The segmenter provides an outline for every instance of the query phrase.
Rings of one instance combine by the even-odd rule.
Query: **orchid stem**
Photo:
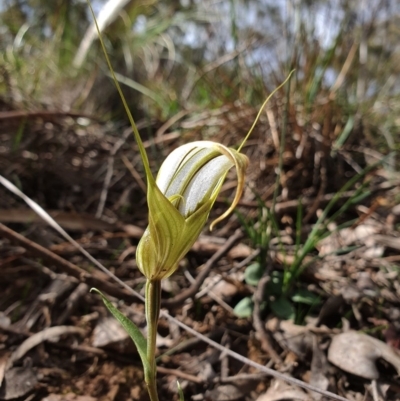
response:
[[[149,371],[145,373],[145,379],[151,401],[158,401],[158,398],[156,382],[156,363],[155,359],[156,349],[156,344],[158,321],[160,312],[161,298],[161,281],[149,279],[146,281],[145,298],[145,303],[147,326],[147,357],[150,367]]]

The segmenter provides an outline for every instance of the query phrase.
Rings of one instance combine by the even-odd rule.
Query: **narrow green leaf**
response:
[[[96,288],[93,288],[89,291],[93,292],[97,292],[101,296],[104,303],[107,308],[111,313],[120,323],[131,338],[137,348],[139,354],[141,358],[144,370],[146,372],[150,371],[150,366],[146,356],[147,352],[147,344],[145,338],[137,326],[128,318],[124,315]]]
[[[292,70],[286,78],[278,87],[274,89],[264,102],[261,107],[252,125],[238,149],[238,152],[240,152],[242,148],[247,141],[249,137],[253,131],[266,105],[275,93],[287,83],[290,79],[295,70]]]
[[[314,306],[320,303],[320,300],[319,296],[306,289],[302,288],[301,288],[295,292],[291,299],[292,299],[293,302],[298,303],[310,305]]]
[[[344,144],[348,138],[353,129],[355,121],[355,117],[350,115],[345,126],[343,130],[336,141],[332,144],[331,151],[331,155],[335,156],[337,152],[337,150],[341,149]]]

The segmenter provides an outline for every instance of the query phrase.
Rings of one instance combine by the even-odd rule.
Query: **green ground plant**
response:
[[[260,251],[257,257],[257,261],[247,266],[244,275],[245,280],[248,285],[257,286],[262,277],[266,274],[270,276],[270,280],[266,287],[264,308],[268,308],[278,317],[285,320],[289,319],[293,320],[298,324],[303,324],[306,313],[319,305],[321,301],[319,297],[302,286],[301,275],[306,268],[321,257],[314,255],[315,249],[320,241],[333,233],[328,227],[335,222],[337,232],[354,224],[355,220],[342,221],[346,212],[372,194],[368,188],[368,182],[362,182],[363,178],[370,172],[385,162],[389,157],[373,165],[368,166],[346,183],[335,195],[327,205],[315,223],[305,242],[301,243],[303,207],[299,199],[296,217],[295,246],[290,263],[286,262],[286,251],[281,238],[281,232],[272,208],[268,209],[258,196],[258,216],[254,219],[250,219],[237,212],[240,221],[248,237],[253,248]],[[270,247],[270,242],[273,237],[278,242],[278,249],[285,257],[281,268],[277,269],[271,266]],[[245,297],[235,306],[235,313],[240,317],[251,317],[253,312],[251,297]],[[342,194],[349,190],[355,186],[353,194],[344,202],[339,205]],[[337,250],[337,252],[346,253],[353,250],[353,248]],[[306,257],[311,257],[311,261],[305,262]]]

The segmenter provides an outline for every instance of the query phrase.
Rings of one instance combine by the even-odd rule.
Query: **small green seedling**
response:
[[[306,263],[306,258],[313,254],[318,243],[332,233],[327,227],[333,222],[337,222],[351,206],[360,203],[365,197],[370,195],[367,182],[358,185],[351,195],[341,206],[337,206],[343,194],[358,183],[372,170],[384,163],[385,159],[366,167],[351,179],[334,195],[317,220],[305,242],[301,245],[302,215],[301,201],[297,210],[294,258],[290,264],[284,262],[281,270],[272,269],[269,273],[270,279],[266,286],[264,304],[275,316],[285,320],[292,319],[299,324],[303,323],[306,315],[321,302],[320,297],[304,288],[299,281],[301,274],[309,265],[317,260],[320,256],[314,256]],[[260,250],[257,260],[246,268],[244,276],[247,285],[256,287],[266,272],[266,262],[269,250],[270,237],[277,238],[280,251],[285,255],[285,249],[281,245],[279,228],[272,213],[267,210],[263,202],[259,202],[257,220],[247,219],[238,212],[236,212],[241,223],[251,242],[252,247]],[[254,305],[251,297],[245,297],[235,306],[234,311],[237,316],[243,318],[252,317]],[[349,221],[337,227],[338,231],[344,227],[352,225],[355,221]],[[355,249],[347,247],[335,252],[347,253]]]

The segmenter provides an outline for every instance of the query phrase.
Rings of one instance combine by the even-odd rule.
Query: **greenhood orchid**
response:
[[[103,51],[113,79],[131,124],[134,136],[138,145],[147,179],[147,197],[149,212],[149,223],[137,247],[136,260],[141,273],[146,277],[145,296],[145,310],[147,325],[146,339],[137,326],[119,311],[100,293],[107,308],[121,324],[131,337],[137,348],[143,364],[145,381],[151,401],[158,401],[156,374],[156,348],[157,328],[161,304],[161,281],[175,272],[180,261],[190,249],[198,237],[206,222],[228,172],[234,166],[236,170],[238,183],[235,196],[228,210],[211,223],[210,229],[229,214],[236,206],[243,192],[245,172],[248,165],[248,158],[240,151],[252,131],[270,97],[289,79],[290,75],[265,101],[248,133],[237,150],[209,141],[197,141],[178,147],[166,158],[155,180],[153,177],[145,148],[111,64],[92,8],[88,0]],[[181,389],[178,397],[183,401],[183,394]]]
[[[229,214],[237,204],[243,191],[245,171],[248,164],[248,158],[234,149],[228,148],[218,143],[207,141],[197,141],[179,147],[172,152],[163,163],[155,181],[150,179],[148,189],[149,224],[137,248],[136,258],[139,269],[149,280],[160,280],[169,276],[177,269],[179,262],[190,249],[198,237],[205,224],[227,174],[232,167],[236,167],[238,182],[235,196],[228,210],[211,224],[211,228]]]

